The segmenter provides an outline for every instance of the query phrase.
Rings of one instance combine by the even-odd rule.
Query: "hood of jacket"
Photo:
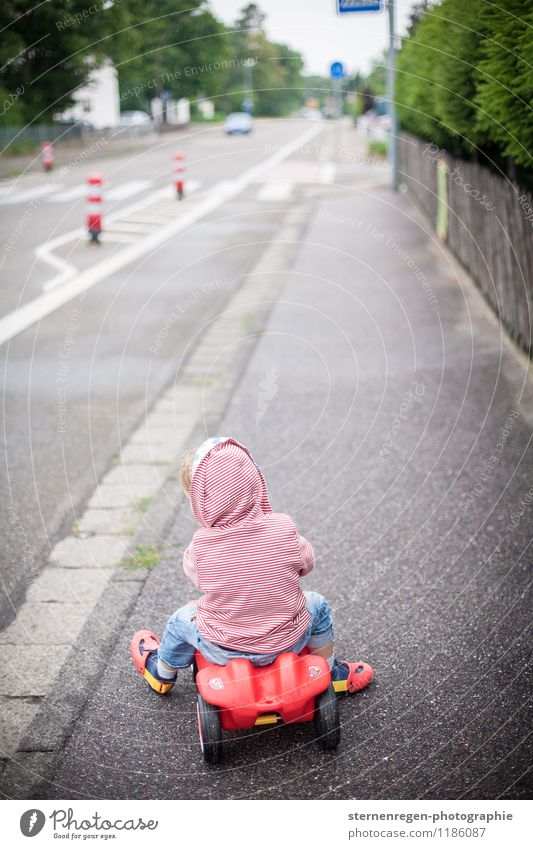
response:
[[[262,474],[254,462],[248,450],[234,439],[223,437],[219,437],[205,441],[196,452],[193,463],[193,473],[190,494],[193,514],[198,523],[205,527],[223,528],[256,518],[263,514],[272,512],[265,481]]]

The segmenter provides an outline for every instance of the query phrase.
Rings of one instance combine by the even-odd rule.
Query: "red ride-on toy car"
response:
[[[340,723],[339,710],[328,664],[324,658],[310,654],[305,648],[300,655],[290,652],[279,655],[269,666],[255,667],[247,660],[240,658],[233,659],[225,667],[210,663],[196,651],[193,672],[198,690],[197,707],[200,742],[205,761],[210,765],[219,763],[223,756],[222,730],[233,730],[285,723],[314,721],[317,740],[324,751],[336,749],[340,741]]]

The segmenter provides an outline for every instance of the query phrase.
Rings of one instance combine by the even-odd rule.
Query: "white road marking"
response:
[[[76,199],[83,196],[87,193],[87,188],[86,184],[80,184],[58,192],[47,198],[47,202],[64,202]]]
[[[75,271],[73,278],[60,287],[53,288],[8,314],[0,320],[0,345],[22,332],[52,313],[77,296],[113,274],[118,270],[147,254],[233,198],[252,183],[258,182],[267,169],[287,158],[301,146],[309,141],[322,129],[319,125],[310,128],[291,142],[281,147],[269,157],[247,171],[234,181],[228,181],[223,189],[216,185],[193,209],[185,209],[180,217],[171,221],[165,226],[114,255],[81,272]]]
[[[23,203],[27,201],[36,200],[42,198],[56,190],[57,186],[53,185],[45,184],[44,185],[38,186],[18,192],[15,191],[10,194],[6,194],[3,198],[0,199],[0,205],[15,204]]]
[[[114,230],[106,230],[101,233],[99,239],[103,243],[110,242],[114,243],[116,242],[125,243],[132,243],[137,240],[137,236],[133,233],[128,233],[118,232]]]
[[[153,184],[153,180],[144,180],[135,180],[124,183],[108,190],[103,185],[103,196],[104,202],[107,200],[121,200],[143,191]]]
[[[294,184],[289,182],[274,182],[270,183],[265,183],[256,195],[256,199],[260,201],[279,201],[288,199],[293,191]]]
[[[333,162],[326,162],[321,165],[319,173],[319,182],[323,184],[329,184],[333,182],[335,176],[336,168]]]

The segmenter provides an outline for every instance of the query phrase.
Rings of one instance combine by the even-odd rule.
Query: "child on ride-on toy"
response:
[[[205,441],[195,453],[186,458],[181,468],[181,483],[190,500],[194,517],[201,526],[184,553],[183,567],[186,574],[204,594],[197,602],[190,602],[175,612],[168,621],[161,641],[149,631],[138,631],[132,639],[131,652],[136,668],[156,692],[165,693],[172,689],[178,670],[191,666],[196,649],[210,662],[225,666],[232,658],[248,658],[254,666],[269,665],[280,654],[288,651],[299,653],[306,647],[314,654],[327,658],[335,691],[353,693],[367,686],[374,676],[370,664],[335,660],[333,650],[333,628],[327,600],[316,592],[302,592],[299,579],[314,568],[313,547],[298,533],[290,516],[272,512],[264,478],[246,449],[232,438],[218,437]]]

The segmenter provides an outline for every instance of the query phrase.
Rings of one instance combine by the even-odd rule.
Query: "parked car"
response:
[[[228,115],[225,120],[224,129],[227,135],[236,134],[246,134],[251,132],[253,124],[252,116],[246,112],[236,112]]]

